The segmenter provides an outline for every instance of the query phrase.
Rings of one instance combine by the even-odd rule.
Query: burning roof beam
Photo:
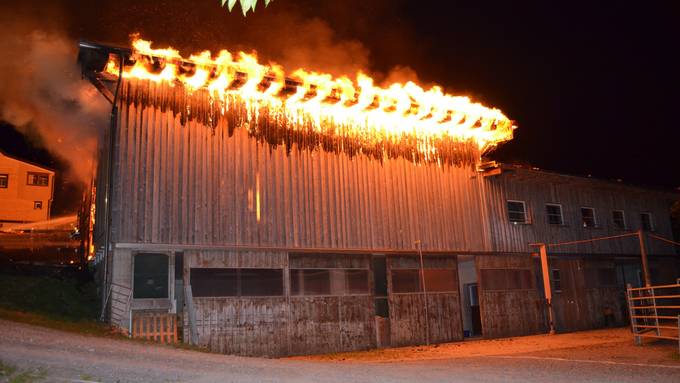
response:
[[[292,130],[305,130],[342,141],[349,136],[361,142],[359,153],[369,145],[373,151],[406,142],[410,152],[402,156],[436,163],[456,148],[445,148],[445,143],[474,143],[478,153],[482,153],[511,138],[515,125],[499,110],[471,102],[467,97],[447,95],[438,86],[426,91],[413,83],[393,84],[387,88],[376,87],[371,78],[359,73],[355,82],[345,77],[333,78],[329,75],[299,70],[286,77],[282,69],[275,64],[263,65],[258,63],[256,57],[241,52],[234,57],[227,51],[221,51],[215,58],[207,51],[184,58],[173,48],[153,49],[148,41],[135,39],[132,50],[106,47],[91,43],[81,44],[81,56],[91,56],[83,65],[84,72],[92,73],[97,81],[117,81],[119,72],[126,79],[178,86],[190,96],[195,93],[205,92],[220,106],[223,115],[234,97],[245,103],[244,108],[260,113],[264,110],[273,121]],[[221,116],[216,114],[202,122],[213,126]],[[240,123],[259,123],[250,119],[254,113],[249,113]]]

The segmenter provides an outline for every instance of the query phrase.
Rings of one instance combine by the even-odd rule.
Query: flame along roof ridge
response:
[[[145,79],[156,82],[180,83],[191,91],[206,89],[217,98],[238,94],[250,103],[265,104],[270,108],[281,108],[285,116],[294,122],[302,113],[311,118],[317,131],[333,134],[340,127],[354,135],[373,136],[377,139],[396,141],[399,137],[411,136],[419,142],[418,149],[427,156],[436,157],[438,149],[432,142],[446,140],[463,142],[473,140],[482,153],[511,138],[516,127],[500,110],[472,102],[468,97],[445,94],[439,86],[426,90],[411,82],[393,84],[387,88],[375,86],[371,78],[359,72],[354,82],[346,77],[335,78],[328,74],[309,72],[299,69],[287,77],[281,67],[275,64],[263,65],[258,62],[256,56],[240,52],[235,55],[223,49],[214,57],[208,50],[185,58],[172,48],[159,49],[151,48],[151,42],[137,38],[133,42],[132,54],[123,60],[123,77]],[[104,72],[117,76],[120,68],[116,58],[112,54]],[[330,121],[334,127],[325,127]]]

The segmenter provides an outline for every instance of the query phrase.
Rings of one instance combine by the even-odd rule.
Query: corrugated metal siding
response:
[[[114,241],[120,242],[161,243],[203,245],[240,245],[291,248],[366,249],[413,249],[415,240],[422,240],[423,250],[488,251],[480,196],[483,181],[469,168],[416,164],[400,159],[382,162],[360,155],[354,157],[322,151],[292,150],[288,154],[283,146],[274,148],[249,137],[245,128],[234,130],[230,137],[226,119],[221,120],[214,129],[189,121],[182,125],[180,116],[154,108],[122,104],[120,110],[116,183],[114,202]],[[163,95],[167,87],[147,84],[140,89],[154,97]],[[125,81],[124,86],[129,87],[133,83]]]
[[[667,197],[661,197],[660,193],[616,185],[611,186],[602,181],[582,179],[568,176],[560,177],[553,174],[544,175],[536,171],[519,169],[496,176],[487,177],[487,198],[489,209],[489,221],[494,250],[500,252],[510,252],[527,251],[529,243],[541,242],[546,243],[553,243],[616,235],[640,229],[640,212],[652,212],[657,234],[671,239],[670,210],[670,203]],[[603,241],[579,245],[551,248],[549,252],[564,253],[639,254],[639,243],[637,237]],[[530,224],[514,224],[509,221],[507,215],[507,200],[525,200]],[[561,204],[564,218],[564,225],[548,225],[545,207],[546,203],[554,203]],[[581,226],[580,207],[594,207],[598,228],[585,228]],[[624,210],[628,231],[614,229],[611,216],[613,210]],[[657,241],[649,240],[648,251],[653,254],[673,254],[673,248]]]

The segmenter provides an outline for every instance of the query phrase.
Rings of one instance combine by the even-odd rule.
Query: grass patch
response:
[[[71,332],[101,336],[118,336],[110,327],[97,321],[98,309],[98,300],[96,294],[96,289],[93,283],[79,284],[75,278],[61,278],[50,276],[31,276],[2,273],[0,277],[0,318],[35,325]]]
[[[98,302],[95,286],[92,282],[80,285],[75,278],[58,278],[50,276],[31,276],[7,274],[3,273],[0,277],[0,308],[39,314],[49,318],[60,320],[78,321],[85,320],[95,320],[98,312]]]
[[[44,380],[47,375],[47,371],[41,368],[33,370],[28,370],[20,371],[15,367],[0,361],[0,381],[11,383],[32,383]]]
[[[16,372],[16,367],[7,364],[1,361],[0,362],[0,377],[6,377],[10,376]]]

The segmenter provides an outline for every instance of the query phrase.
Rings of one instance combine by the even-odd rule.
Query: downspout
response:
[[[118,110],[119,92],[122,81],[123,66],[124,60],[123,54],[119,52],[119,70],[118,79],[114,96],[112,103],[112,108],[110,118],[107,167],[107,173],[104,204],[105,208],[105,235],[104,260],[104,287],[106,291],[103,302],[99,321],[103,321],[109,297],[111,293],[111,287],[107,288],[108,284],[108,270],[109,252],[111,249],[111,224],[112,220],[111,209],[111,204],[110,200],[113,193],[113,185],[112,181],[114,170],[113,162],[115,157],[114,152]]]

